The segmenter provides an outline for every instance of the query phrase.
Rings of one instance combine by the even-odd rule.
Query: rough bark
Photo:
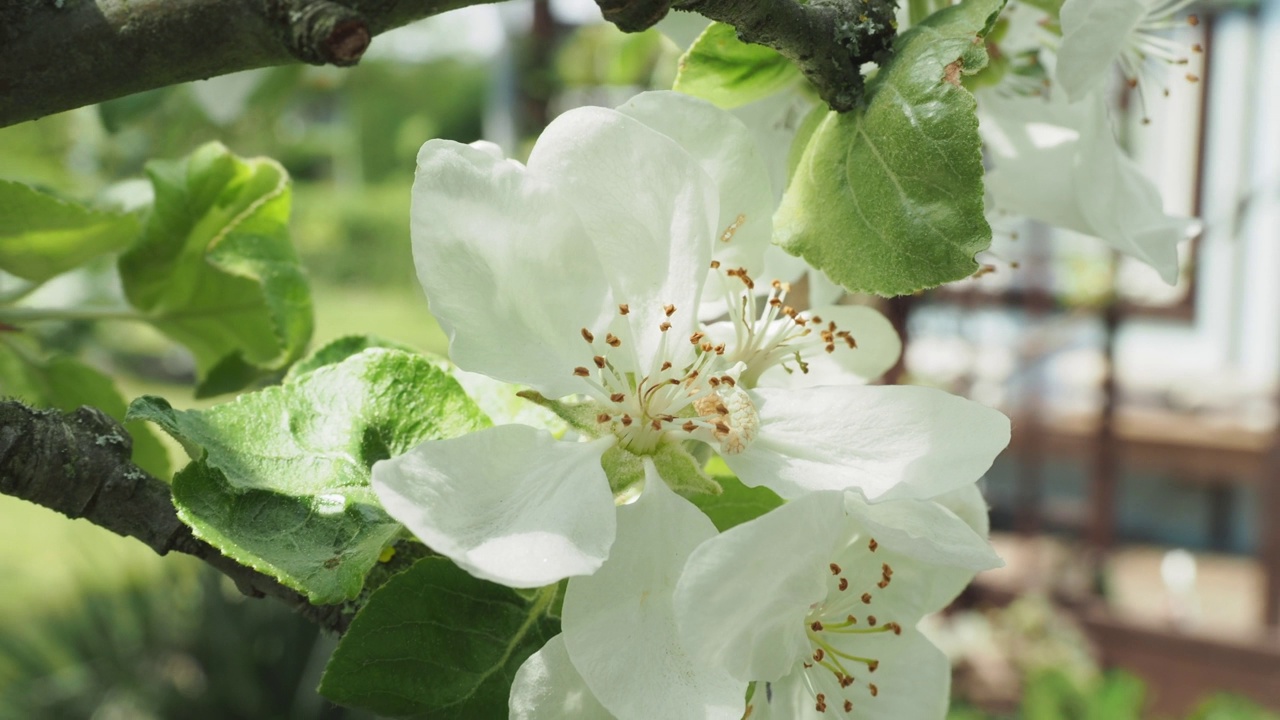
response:
[[[29,408],[16,401],[0,401],[0,493],[45,506],[71,518],[81,518],[120,535],[135,538],[162,556],[174,551],[197,557],[231,578],[242,593],[252,597],[273,597],[325,629],[342,633],[350,622],[352,610],[341,605],[312,605],[305,597],[268,576],[239,564],[196,537],[179,519],[167,484],[142,470],[130,461],[132,441],[127,432],[114,420],[94,408],[82,407],[70,413]]]
[[[641,31],[661,20],[670,9],[696,12],[708,18],[733,25],[742,41],[768,46],[795,62],[832,109],[843,112],[856,108],[862,100],[864,84],[860,69],[866,62],[881,62],[890,50],[895,33],[897,0],[684,0],[596,0],[605,17],[627,31]]]
[[[0,127],[150,89],[250,69],[301,61],[314,64],[352,65],[359,61],[373,36],[418,19],[464,6],[486,3],[494,0],[16,0],[0,3]]]

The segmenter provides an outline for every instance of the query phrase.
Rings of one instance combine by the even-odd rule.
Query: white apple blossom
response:
[[[768,233],[772,194],[746,131],[734,118],[702,101],[672,93],[650,93],[616,110],[583,107],[558,117],[539,138],[526,167],[479,148],[441,141],[427,142],[419,156],[412,215],[415,262],[434,313],[449,335],[451,359],[463,369],[535,388],[549,398],[587,398],[586,443],[567,442],[520,425],[503,425],[453,439],[426,442],[403,456],[375,465],[372,483],[386,509],[427,544],[478,577],[517,587],[535,587],[595,571],[607,556],[615,535],[614,489],[601,463],[605,455],[652,456],[668,483],[683,441],[702,441],[718,451],[742,482],[794,497],[813,490],[859,488],[870,498],[935,494],[979,477],[1008,441],[1008,420],[998,412],[943,392],[926,388],[848,386],[792,389],[743,387],[738,377],[763,375],[784,345],[797,366],[809,361],[804,352],[859,353],[841,329],[794,312],[776,295],[760,307],[769,334],[779,319],[786,330],[759,343],[730,346],[710,341],[696,320],[710,268],[725,292],[727,314],[745,335],[761,330],[751,312],[750,252],[741,252],[742,268],[712,261],[713,251],[743,240],[743,233]]]
[[[831,715],[868,720],[941,720],[947,712],[950,669],[946,657],[915,629],[922,616],[945,607],[978,571],[1001,565],[986,539],[985,506],[974,485],[934,499],[896,500],[870,505],[855,492],[814,492],[706,541],[691,554],[676,590],[673,606],[689,653],[706,665],[725,668],[735,679],[755,684],[747,715],[753,719],[815,719]]]
[[[996,210],[1019,215],[1099,238],[1117,250],[1153,266],[1167,283],[1174,284],[1178,278],[1177,244],[1186,239],[1193,221],[1164,214],[1159,190],[1123,152],[1114,138],[1103,102],[1096,94],[1071,104],[1059,99],[1002,97],[989,92],[980,98],[981,131],[994,168],[987,173],[985,181]]]
[[[1057,53],[1056,78],[1071,101],[1078,101],[1102,87],[1112,68],[1117,65],[1133,85],[1140,85],[1148,74],[1146,67],[1149,58],[1173,64],[1188,64],[1187,48],[1160,33],[1181,24],[1175,17],[1195,0],[1065,0],[1059,14],[1063,37]],[[1195,16],[1189,16],[1186,22],[1196,23]]]
[[[649,720],[653,718],[703,720],[737,720],[742,717],[745,686],[717,667],[698,663],[686,653],[675,622],[673,600],[677,581],[691,551],[717,533],[710,520],[691,504],[666,487],[651,461],[646,461],[644,491],[635,502],[618,508],[618,537],[612,554],[593,576],[570,578],[564,602],[562,632],[524,662],[513,683],[510,699],[511,720],[585,720],[592,719]]]

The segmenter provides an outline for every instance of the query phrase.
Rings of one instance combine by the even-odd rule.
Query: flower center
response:
[[[806,682],[815,699],[815,710],[825,713],[829,707],[851,713],[857,705],[879,695],[878,686],[865,677],[878,670],[880,660],[851,652],[858,636],[888,633],[899,636],[903,630],[898,623],[876,616],[873,606],[877,591],[888,588],[894,572],[887,563],[881,563],[881,576],[874,588],[852,588],[840,565],[834,562],[828,566],[831,574],[827,598],[812,607],[805,619],[807,636],[813,649],[812,655],[801,663]],[[874,539],[869,539],[868,548],[874,553],[878,545]],[[864,676],[862,683],[856,683],[860,676]]]
[[[687,341],[694,346],[693,360],[675,361],[680,356],[689,357],[687,353],[668,352],[668,335],[673,326],[664,320],[655,330],[662,334],[658,353],[649,368],[643,370],[639,359],[633,353],[616,363],[613,359],[618,352],[629,353],[627,339],[607,332],[602,340],[584,327],[580,333],[593,351],[591,366],[578,366],[573,371],[587,386],[585,392],[605,408],[595,420],[618,437],[621,446],[637,454],[652,453],[665,438],[680,439],[690,438],[717,445],[723,454],[741,453],[757,435],[759,419],[750,397],[738,386],[735,377],[742,368],[725,368],[725,345],[708,342],[702,332],[694,332]],[[664,315],[670,319],[677,310],[674,305],[664,305]],[[630,315],[629,305],[619,305],[619,316]],[[628,332],[629,324],[618,323],[619,333]]]
[[[836,323],[811,314],[800,312],[785,303],[791,289],[790,285],[775,279],[771,282],[769,292],[762,296],[756,292],[756,284],[744,268],[729,268],[718,274],[728,310],[728,320],[734,328],[734,341],[726,356],[730,364],[742,362],[745,366],[740,379],[748,386],[754,386],[765,371],[779,364],[789,373],[797,371],[808,374],[808,365],[803,356],[820,350],[828,354],[855,349],[857,344],[851,333],[838,327]],[[712,261],[711,268],[720,270],[720,262]]]

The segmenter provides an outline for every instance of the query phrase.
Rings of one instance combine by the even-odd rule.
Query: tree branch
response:
[[[150,89],[250,69],[300,61],[315,64],[353,65],[360,59],[374,35],[418,19],[460,7],[486,3],[494,0],[22,0],[0,3],[0,127]]]
[[[733,25],[742,41],[772,47],[796,64],[832,109],[843,112],[854,109],[861,102],[864,84],[860,67],[867,62],[882,62],[890,50],[896,31],[896,0],[685,0],[596,0],[606,18],[628,32],[644,30],[662,19],[669,10],[694,11],[708,18]]]
[[[93,407],[82,407],[70,413],[31,409],[16,401],[0,401],[0,493],[38,504],[72,518],[81,518],[120,535],[137,539],[162,556],[174,551],[197,557],[231,578],[242,593],[251,597],[274,597],[321,627],[334,632],[345,632],[353,612],[342,605],[312,605],[305,597],[268,576],[235,562],[195,536],[177,516],[168,485],[130,462],[132,439],[118,423]]]

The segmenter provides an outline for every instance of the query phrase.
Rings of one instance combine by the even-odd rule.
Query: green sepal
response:
[[[158,329],[187,347],[195,357],[198,377],[197,396],[219,394],[244,387],[257,378],[281,371],[302,354],[313,328],[310,289],[290,240],[288,225],[291,193],[288,175],[278,163],[267,158],[241,159],[218,143],[209,143],[178,161],[152,161],[146,168],[155,190],[155,202],[138,243],[120,258],[119,269],[126,298]]]
[[[616,496],[630,488],[640,487],[645,478],[645,471],[642,456],[633,453],[615,444],[606,449],[601,458],[601,464],[606,474],[612,491]]]
[[[988,62],[983,36],[993,25],[1005,0],[968,0],[935,13],[894,40],[895,56],[867,83],[867,106],[848,113],[827,113],[810,138],[775,218],[775,241],[788,252],[800,256],[850,291],[890,296],[910,293],[970,276],[978,267],[973,255],[990,245],[991,231],[984,215],[982,158],[975,99],[962,85],[962,76],[979,71]]]
[[[570,427],[589,438],[600,438],[608,432],[608,426],[599,423],[597,419],[602,413],[606,413],[606,408],[595,401],[567,402],[549,399],[534,390],[522,390],[515,394],[549,410],[567,423]]]
[[[800,70],[785,57],[773,49],[760,45],[745,43],[739,39],[733,26],[715,21],[706,28],[680,59],[674,90],[707,100],[722,108],[729,109],[750,103],[778,92],[800,80],[802,76]]]
[[[652,457],[657,471],[660,476],[672,490],[686,497],[692,497],[721,494],[722,490],[720,484],[703,471],[701,462],[680,444],[669,442],[661,444],[656,452]]]
[[[42,282],[105,254],[122,250],[137,239],[142,227],[136,214],[104,211],[59,198],[19,182],[0,180],[0,266],[0,270],[32,282]]]
[[[554,587],[539,592],[531,602],[510,588],[474,578],[444,558],[426,558],[388,581],[359,611],[330,659],[320,683],[319,693],[338,704],[369,710],[385,717],[431,720],[496,720],[508,718],[508,699],[514,675],[524,661],[559,631],[559,622],[547,613],[556,591]]]

